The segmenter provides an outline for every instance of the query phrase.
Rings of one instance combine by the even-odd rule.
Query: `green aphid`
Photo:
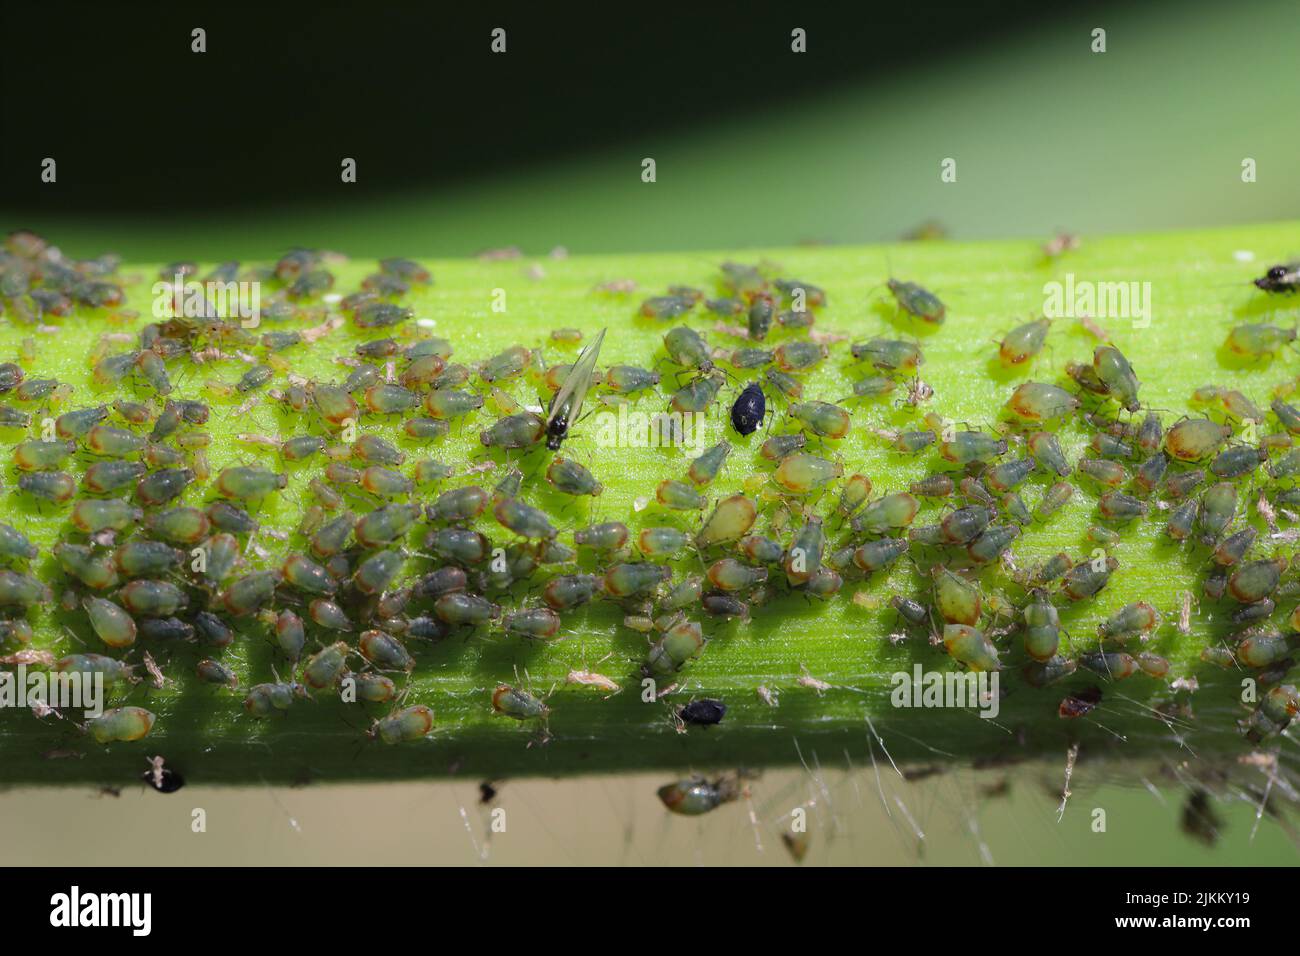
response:
[[[626,546],[629,536],[629,531],[626,525],[621,522],[610,521],[574,531],[574,541],[577,546],[590,548],[602,552],[615,551]]]
[[[524,609],[505,616],[502,621],[502,627],[507,633],[531,640],[549,641],[555,638],[561,628],[561,617],[548,607]]]
[[[1225,348],[1236,355],[1246,358],[1255,359],[1269,357],[1284,346],[1295,341],[1297,332],[1293,327],[1289,329],[1262,323],[1250,323],[1232,327],[1225,343]]]
[[[1269,463],[1268,472],[1271,477],[1278,479],[1293,477],[1300,473],[1300,449],[1294,449]]]
[[[766,338],[771,328],[777,309],[774,299],[764,293],[755,297],[750,304],[747,314],[747,328],[750,340],[761,341]]]
[[[793,404],[789,410],[789,414],[818,436],[833,439],[841,439],[847,435],[851,426],[851,418],[848,412],[837,405],[818,401]]]
[[[1109,556],[1104,559],[1094,559],[1076,564],[1063,576],[1061,591],[1072,601],[1084,600],[1094,596],[1103,589],[1108,582],[1112,573],[1118,568],[1119,564],[1115,558]]]
[[[403,431],[408,437],[420,440],[432,440],[444,437],[449,433],[450,427],[447,421],[436,418],[418,417],[404,420]]]
[[[487,360],[479,369],[479,375],[483,382],[494,383],[509,380],[520,375],[529,367],[533,357],[532,351],[522,346],[516,345],[506,349]]]
[[[920,502],[908,492],[896,492],[884,496],[871,503],[857,516],[852,519],[852,527],[856,533],[884,534],[892,530],[898,530],[910,527],[920,509]]]
[[[76,446],[73,442],[56,440],[46,441],[30,439],[20,442],[14,449],[13,457],[16,466],[23,471],[45,471],[57,469],[63,461],[76,451]]]
[[[157,717],[151,712],[141,707],[130,706],[110,709],[87,722],[87,729],[98,743],[127,742],[136,741],[148,735],[155,723]]]
[[[1238,499],[1236,486],[1227,481],[1214,484],[1202,495],[1199,521],[1204,533],[1203,539],[1209,542],[1216,540],[1227,528],[1235,517]]]
[[[238,687],[238,678],[234,671],[224,664],[214,659],[206,658],[198,662],[195,669],[196,676],[202,682],[232,689]]]
[[[1153,412],[1148,412],[1139,426],[1136,438],[1138,448],[1147,455],[1153,455],[1160,451],[1164,437],[1163,426],[1158,415]]]
[[[604,492],[604,486],[596,480],[589,470],[580,464],[569,459],[557,456],[553,459],[546,472],[546,479],[560,492],[575,496],[599,496]]]
[[[363,400],[365,407],[370,413],[380,415],[400,414],[420,405],[421,399],[418,393],[397,384],[382,382],[368,386],[363,393]]]
[[[350,513],[346,512],[325,523],[311,536],[308,547],[314,556],[322,560],[330,558],[344,550],[357,520]]]
[[[868,500],[873,487],[869,478],[861,474],[854,474],[845,480],[836,509],[836,513],[846,519],[852,517]]]
[[[1180,504],[1170,511],[1166,524],[1165,533],[1171,538],[1177,541],[1186,540],[1190,535],[1199,515],[1199,502],[1193,499]]]
[[[1002,362],[1008,365],[1022,364],[1037,355],[1043,348],[1051,323],[1050,319],[1045,318],[1023,324],[1010,331],[1002,340],[999,350],[999,356]]]
[[[942,440],[939,445],[939,453],[947,461],[962,464],[987,461],[1005,454],[1007,449],[1007,442],[980,431],[959,431],[952,434],[951,438]]]
[[[1270,407],[1288,433],[1295,435],[1300,435],[1300,410],[1280,399],[1275,399]]]
[[[606,593],[616,599],[640,596],[652,593],[661,585],[671,579],[672,573],[671,568],[648,562],[620,563],[610,566],[606,571],[603,578],[603,586]]]
[[[741,552],[753,563],[770,565],[780,562],[785,554],[785,550],[779,542],[762,535],[747,535],[739,541],[738,546]]]
[[[19,401],[28,402],[39,401],[48,397],[60,384],[57,379],[29,379],[18,385],[14,392],[14,398]]]
[[[1021,529],[1013,525],[991,525],[965,547],[968,555],[975,564],[987,564],[998,560],[1011,546],[1014,541],[1021,533]]]
[[[392,636],[380,630],[368,630],[359,635],[358,648],[362,656],[373,665],[381,669],[403,671],[408,673],[415,668],[415,660],[402,643]]]
[[[1111,346],[1103,345],[1094,350],[1093,368],[1098,378],[1127,411],[1135,412],[1139,409],[1138,394],[1140,384],[1130,363],[1119,350]]]
[[[1171,427],[1165,437],[1165,450],[1172,458],[1182,461],[1200,461],[1216,454],[1224,443],[1233,433],[1231,426],[1218,423],[1208,419],[1186,419]]]
[[[1267,460],[1267,454],[1260,449],[1245,445],[1238,445],[1227,448],[1214,458],[1209,467],[1212,474],[1222,479],[1228,480],[1239,478],[1252,472]]]
[[[660,380],[659,373],[634,366],[616,365],[607,369],[603,380],[606,387],[619,395],[630,395],[653,388],[659,384]]]
[[[1286,660],[1294,649],[1296,635],[1285,635],[1273,629],[1263,632],[1253,633],[1238,644],[1235,653],[1237,661],[1246,667],[1257,668],[1264,668]]]
[[[220,595],[221,604],[227,612],[236,617],[246,616],[259,610],[273,599],[276,587],[282,582],[282,573],[277,569],[250,572],[233,581]]]
[[[308,659],[304,666],[302,674],[303,682],[312,690],[322,690],[335,686],[346,670],[346,663],[350,650],[346,642],[340,641],[326,647]]]
[[[359,485],[360,479],[360,471],[356,469],[337,461],[332,461],[324,470],[323,475],[330,484],[338,486]]]
[[[308,489],[321,507],[328,511],[335,511],[344,506],[344,500],[341,494],[329,485],[319,478],[312,478],[308,484]],[[218,502],[218,504],[229,506],[227,502]]]
[[[376,496],[386,498],[398,498],[407,496],[415,490],[415,482],[398,472],[378,465],[372,465],[360,471],[359,484],[364,491]]]
[[[86,677],[101,675],[105,687],[110,688],[122,683],[136,683],[133,666],[104,655],[89,653],[81,653],[63,657],[52,666],[53,672],[67,674],[80,674]]]
[[[131,646],[135,643],[137,635],[137,625],[131,615],[116,603],[104,598],[87,596],[82,599],[82,605],[87,614],[91,626],[95,633],[106,646],[119,649]]]
[[[1022,421],[1029,422],[1045,422],[1071,413],[1080,406],[1079,399],[1060,387],[1049,384],[1034,382],[1026,382],[1017,387],[1006,403],[1006,407],[1011,414]]]
[[[712,405],[726,378],[720,373],[711,372],[697,377],[677,390],[670,399],[669,406],[672,411],[683,413],[700,413],[705,411]]]
[[[1110,547],[1119,543],[1123,539],[1118,531],[1096,524],[1088,526],[1085,532],[1087,539],[1104,547]]]
[[[399,376],[399,382],[404,388],[418,390],[433,384],[446,369],[446,361],[440,356],[436,354],[430,354],[418,358],[410,362]]]
[[[699,622],[679,620],[666,630],[657,642],[650,649],[644,670],[648,676],[666,677],[676,673],[701,655],[706,643]]]
[[[488,558],[492,546],[483,534],[467,529],[453,527],[435,530],[428,535],[425,541],[425,548],[432,551],[446,560],[468,565],[480,564]]]
[[[383,301],[370,301],[359,306],[353,313],[353,320],[357,327],[362,329],[387,328],[414,319],[415,312],[410,308]]]
[[[296,698],[304,695],[301,685],[292,682],[259,683],[252,687],[242,703],[245,711],[251,718],[262,719],[288,711]]]
[[[774,359],[774,353],[768,349],[751,347],[737,349],[732,352],[728,360],[732,367],[743,370],[748,369],[760,368],[771,363]]]
[[[1079,662],[1085,667],[1112,680],[1123,680],[1138,672],[1140,668],[1136,659],[1127,653],[1121,652],[1098,652],[1094,651],[1080,655]]]
[[[372,365],[362,364],[352,370],[343,383],[343,389],[353,395],[366,390],[381,383],[382,377],[380,370]]]
[[[886,281],[886,286],[894,297],[900,310],[928,324],[939,325],[943,323],[946,315],[946,308],[943,302],[934,294],[916,283],[901,281],[891,278]]]
[[[1115,522],[1128,522],[1147,513],[1148,507],[1146,503],[1137,498],[1118,491],[1110,491],[1100,497],[1098,503],[1098,511],[1105,519]]]
[[[691,482],[698,486],[705,486],[711,483],[718,474],[730,453],[732,448],[731,443],[723,441],[705,451],[697,458],[692,461],[688,469],[687,476]]]
[[[225,501],[215,501],[204,510],[213,527],[221,531],[237,534],[250,534],[256,531],[260,525],[244,509]]]
[[[280,443],[279,449],[281,457],[286,461],[299,461],[304,460],[326,449],[326,441],[318,436],[308,435],[294,436]]]
[[[860,570],[866,573],[873,573],[888,568],[909,551],[910,547],[909,541],[904,538],[883,537],[852,550],[851,563]]]
[[[146,350],[137,354],[134,366],[135,372],[144,383],[160,395],[170,394],[173,388],[168,375],[164,361],[154,350]]]
[[[599,575],[580,574],[558,576],[552,579],[543,587],[542,598],[549,607],[557,611],[569,610],[587,603],[594,597],[600,587],[602,579]]]
[[[1130,445],[1119,439],[1104,433],[1097,433],[1090,441],[1089,448],[1103,459],[1120,460],[1125,460],[1133,457],[1133,449]]]
[[[1133,478],[1133,484],[1140,494],[1149,495],[1159,486],[1167,471],[1169,460],[1163,452],[1158,452],[1150,457],[1139,466]]]
[[[835,571],[827,567],[821,567],[801,588],[802,592],[810,596],[823,600],[828,600],[836,595],[843,587],[843,577]]]
[[[909,492],[918,497],[943,498],[951,496],[955,487],[953,480],[946,474],[932,474],[918,481],[910,483]]]
[[[1047,592],[1039,588],[1030,593],[1030,600],[1022,612],[1024,620],[1023,645],[1026,653],[1036,661],[1046,663],[1054,658],[1059,648],[1060,640],[1060,624],[1059,615]]]
[[[946,624],[943,633],[943,643],[949,655],[973,672],[998,671],[1000,667],[997,649],[983,631],[973,626],[962,624]]]
[[[1098,625],[1098,633],[1101,639],[1113,641],[1127,641],[1150,632],[1158,626],[1160,619],[1155,607],[1144,601],[1137,601],[1125,606]]]
[[[768,576],[767,569],[760,567],[752,567],[730,557],[717,560],[706,569],[706,576],[712,585],[722,591],[733,591],[744,590],[764,583]]]
[[[359,564],[352,580],[353,585],[361,594],[376,595],[386,590],[400,572],[406,559],[402,552],[394,550],[381,550],[369,556]]]
[[[826,551],[826,536],[822,531],[822,519],[810,515],[796,532],[785,557],[785,577],[794,589],[803,584],[807,584],[822,567],[822,558]]]
[[[482,596],[463,592],[452,592],[441,596],[434,602],[434,614],[444,623],[455,626],[475,626],[487,623],[500,617],[501,608]]]
[[[453,523],[462,523],[471,521],[484,512],[490,500],[489,494],[483,489],[477,486],[468,486],[443,492],[428,508],[427,513],[429,520]]]
[[[324,422],[331,427],[340,428],[348,421],[355,422],[360,411],[356,401],[346,389],[339,386],[322,383],[313,383],[309,388],[309,397]]]
[[[137,357],[141,353],[133,352],[128,352],[104,357],[96,362],[93,369],[93,377],[96,383],[102,386],[109,386],[118,385],[135,366]]]
[[[368,703],[388,703],[397,698],[397,687],[394,681],[385,675],[369,672],[354,675],[357,700]]]
[[[851,345],[851,354],[854,359],[867,361],[876,368],[890,372],[915,372],[924,360],[919,345],[907,341],[874,338],[865,343],[859,343]]]
[[[119,572],[127,578],[154,577],[167,573],[180,567],[186,556],[184,552],[165,543],[138,537],[132,537],[116,548],[113,554],[113,560]]]
[[[8,405],[0,404],[0,427],[26,429],[30,427],[32,419],[31,414]]]
[[[403,536],[411,528],[421,515],[422,509],[418,504],[403,504],[399,503],[385,506],[368,513],[357,522],[354,532],[358,544],[365,548],[375,548],[387,545]]]
[[[1098,484],[1106,488],[1116,488],[1124,484],[1129,478],[1127,471],[1124,466],[1116,462],[1099,459],[1082,458],[1077,462],[1080,473],[1091,479]]]
[[[660,526],[643,529],[636,538],[637,550],[649,558],[672,557],[689,545],[691,538],[689,534],[676,528]]]
[[[408,360],[413,361],[428,355],[437,355],[446,360],[450,358],[454,350],[452,345],[447,339],[439,337],[428,337],[420,340],[403,349],[403,354]]]
[[[638,309],[640,315],[649,318],[664,320],[675,318],[688,312],[694,307],[696,301],[693,297],[682,295],[664,295],[649,298],[642,302]]]
[[[896,451],[906,454],[918,454],[936,442],[937,437],[934,431],[927,429],[901,432],[895,434],[891,442]]]
[[[254,366],[243,374],[235,386],[236,390],[241,393],[246,393],[261,388],[270,382],[274,377],[274,371],[270,366],[258,364]],[[283,335],[289,333],[277,333]]]
[[[434,711],[426,705],[416,704],[394,712],[376,721],[369,733],[371,737],[390,745],[419,740],[431,733],[434,722]]]
[[[774,358],[779,369],[787,373],[805,370],[813,367],[825,359],[829,353],[826,346],[806,339],[795,339],[783,343],[775,349]]]
[[[1001,463],[988,470],[984,477],[985,484],[992,491],[1000,493],[1011,491],[1025,481],[1034,470],[1035,462],[1032,458],[1022,458]]]
[[[1028,447],[1038,466],[1061,477],[1066,477],[1070,474],[1072,469],[1065,457],[1058,440],[1053,433],[1040,431],[1030,435],[1028,439]]]
[[[1026,663],[1022,669],[1022,676],[1029,685],[1036,688],[1043,688],[1075,673],[1078,665],[1076,661],[1059,656],[1056,656],[1045,662],[1030,661]]]
[[[976,581],[969,581],[943,567],[937,567],[933,573],[935,577],[935,610],[939,611],[940,617],[950,624],[978,624],[984,605],[984,598]]]
[[[143,476],[136,484],[135,497],[143,505],[147,507],[164,505],[181,495],[197,475],[192,469],[169,468],[160,470]],[[133,464],[124,462],[120,464]]]
[[[503,498],[494,505],[493,514],[499,523],[507,529],[523,537],[535,540],[554,538],[557,532],[544,512],[515,498]]]
[[[329,595],[334,593],[337,588],[336,583],[325,568],[303,555],[291,555],[285,559],[280,568],[284,584],[304,593],[314,595]]]
[[[1237,564],[1249,551],[1256,539],[1258,534],[1255,528],[1249,526],[1229,536],[1218,543],[1212,555],[1214,562],[1222,567],[1230,567]]]
[[[83,584],[95,590],[104,590],[116,586],[119,580],[115,564],[110,554],[95,551],[89,547],[60,541],[54,545],[52,552],[66,573],[70,574]]]
[[[524,412],[499,419],[487,429],[480,432],[480,442],[485,446],[513,450],[528,448],[538,443],[545,436],[546,425],[545,421],[532,412]]]
[[[664,337],[665,350],[670,360],[676,365],[706,373],[713,368],[710,351],[703,337],[697,331],[685,326],[679,326],[669,331]]]
[[[800,433],[775,435],[766,440],[760,448],[760,453],[762,457],[770,461],[780,461],[806,447],[807,439],[805,435]]]
[[[1300,692],[1291,684],[1282,684],[1271,688],[1261,699],[1249,718],[1240,725],[1245,738],[1253,743],[1258,743],[1283,732],[1300,711]]]
[[[261,344],[270,352],[279,352],[303,342],[302,334],[292,331],[273,331],[262,335]],[[264,365],[257,368],[266,368]],[[239,389],[243,391],[248,389]]]
[[[803,386],[801,382],[791,375],[778,369],[768,369],[765,373],[764,378],[770,384],[781,394],[792,401],[801,399],[803,395]]]
[[[491,703],[494,713],[521,721],[546,718],[551,712],[543,700],[525,690],[508,685],[503,684],[496,687],[491,696]]]
[[[0,560],[34,560],[39,554],[39,549],[28,540],[21,532],[9,525],[0,523]],[[102,526],[93,530],[104,530]]]
[[[656,795],[671,813],[688,816],[697,816],[710,812],[723,804],[737,800],[741,794],[741,789],[736,781],[726,778],[710,781],[702,777],[695,776],[674,782],[659,788]]]
[[[182,451],[158,443],[147,442],[142,452],[141,459],[148,468],[154,469],[176,467],[182,467],[186,462],[186,458]]]
[[[862,398],[876,398],[885,396],[893,392],[897,385],[895,380],[886,376],[869,376],[855,381],[852,387],[854,397]]]
[[[747,534],[757,519],[757,509],[754,503],[743,495],[734,495],[720,501],[695,536],[695,544],[698,549],[703,550],[711,546],[738,540]]]
[[[188,602],[185,593],[177,586],[167,581],[146,579],[138,579],[127,582],[118,593],[118,598],[131,615],[154,617],[167,617],[175,614],[186,606]]]
[[[688,511],[703,510],[707,505],[707,500],[687,483],[666,478],[657,485],[655,495],[658,502],[665,507],[674,510]]]
[[[1280,583],[1282,573],[1287,569],[1288,561],[1284,556],[1245,562],[1239,565],[1228,578],[1227,593],[1241,604],[1251,604],[1265,600],[1276,592]]]
[[[260,498],[272,492],[284,489],[287,485],[287,475],[255,466],[234,466],[223,469],[217,477],[216,486],[217,492],[228,498],[239,500],[248,500]]]
[[[178,402],[168,401],[159,415],[150,434],[150,439],[155,442],[161,442],[175,434],[181,427],[184,422],[184,417],[182,413],[182,407]]]
[[[1164,489],[1167,496],[1176,499],[1185,498],[1205,482],[1205,472],[1200,469],[1191,469],[1170,474],[1165,478]]]
[[[823,487],[843,475],[843,466],[840,462],[826,460],[816,456],[801,453],[787,456],[782,460],[773,474],[773,481],[791,494],[806,494]]]

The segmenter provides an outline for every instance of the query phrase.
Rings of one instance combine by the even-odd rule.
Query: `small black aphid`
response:
[[[1292,294],[1300,290],[1300,264],[1292,263],[1287,265],[1276,265],[1268,269],[1264,276],[1253,280],[1253,284],[1262,291],[1273,293]]]
[[[677,716],[683,723],[699,726],[719,725],[724,717],[727,709],[726,705],[719,700],[706,698],[691,701],[678,709]]]
[[[491,802],[497,796],[498,791],[491,781],[483,781],[479,784],[480,798],[479,803],[485,805]]]
[[[730,416],[733,427],[740,435],[748,435],[754,432],[762,422],[766,413],[766,404],[765,395],[758,382],[751,382],[742,391],[731,408]]]
[[[141,774],[142,779],[157,792],[165,794],[176,792],[185,785],[185,780],[181,774],[165,766],[161,758],[154,758],[152,762],[153,766]]]

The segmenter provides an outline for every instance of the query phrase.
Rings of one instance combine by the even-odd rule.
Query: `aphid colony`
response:
[[[1287,557],[1270,552],[1241,514],[1252,496],[1284,516],[1300,510],[1300,452],[1291,448],[1300,412],[1279,396],[1269,408],[1281,428],[1263,432],[1269,416],[1239,392],[1206,386],[1194,396],[1206,415],[1169,422],[1141,404],[1139,373],[1116,346],[1098,344],[1089,363],[1067,362],[1060,382],[1027,381],[1012,389],[997,427],[956,426],[920,409],[934,391],[918,378],[925,357],[917,341],[880,335],[837,352],[855,376],[851,395],[832,402],[804,394],[803,374],[832,358],[831,344],[813,331],[824,290],[750,266],[724,263],[717,297],[683,286],[643,301],[639,318],[666,321],[662,354],[641,365],[600,365],[603,329],[568,363],[548,365],[543,349],[516,345],[478,361],[456,362],[450,340],[423,336],[402,296],[433,277],[411,260],[385,259],[359,290],[326,302],[334,283],[329,255],[296,249],[268,268],[217,267],[212,279],[252,276],[274,288],[255,331],[210,313],[145,323],[128,343],[119,335],[90,357],[100,403],[82,407],[59,381],[29,377],[20,363],[0,364],[0,425],[32,431],[11,448],[19,493],[68,514],[68,533],[51,550],[57,581],[36,576],[40,552],[17,527],[0,526],[0,623],[7,643],[30,642],[29,608],[55,602],[68,625],[102,644],[54,661],[54,670],[98,673],[123,695],[136,684],[134,653],[196,644],[198,680],[241,696],[249,719],[280,717],[311,697],[335,696],[375,707],[369,735],[389,745],[425,738],[436,725],[432,707],[405,701],[403,689],[428,643],[477,634],[538,643],[563,639],[566,615],[597,599],[615,604],[647,644],[636,669],[670,689],[705,651],[712,632],[788,593],[822,601],[910,560],[923,586],[888,602],[904,630],[943,648],[958,668],[982,672],[1017,665],[1026,685],[1040,689],[1085,669],[1102,685],[1131,677],[1166,680],[1170,664],[1142,646],[1162,620],[1152,603],[1128,604],[1089,635],[1066,635],[1059,609],[1095,598],[1121,566],[1113,552],[1135,520],[1160,520],[1168,537],[1206,554],[1205,600],[1225,603],[1241,632],[1205,660],[1253,670],[1270,689],[1243,728],[1253,741],[1281,732],[1300,704],[1285,676],[1300,626],[1294,613],[1283,631],[1269,624],[1279,601],[1296,590]],[[565,439],[582,429],[584,404],[641,401],[663,389],[668,412],[699,413],[718,407],[736,438],[717,442],[647,492],[661,518],[637,531],[613,519],[563,532],[560,518],[529,501],[538,487],[574,500],[602,495],[598,469],[566,454]],[[13,233],[0,256],[0,301],[10,322],[34,325],[80,308],[115,310],[125,301],[112,260],[68,261],[33,234]],[[878,433],[898,455],[932,457],[936,467],[903,490],[877,489],[833,450],[867,413],[858,407],[901,391],[917,427]],[[202,388],[232,401],[266,398],[295,429],[285,436],[239,435],[276,453],[281,466],[207,464],[209,401],[189,396],[194,367],[214,367]],[[1010,551],[1024,528],[1046,522],[1073,500],[1078,482],[1097,492],[1096,518],[1084,551],[1021,568]],[[393,415],[417,444],[473,428],[496,476],[449,487],[453,475],[482,470],[410,455],[363,426]],[[267,552],[257,509],[300,469],[311,475],[296,531],[278,556]],[[295,376],[292,355],[347,322],[366,334],[334,382]],[[557,704],[504,674],[483,707],[541,730]],[[659,790],[670,811],[700,814],[740,794],[740,778],[688,779]],[[221,655],[236,640],[269,640],[280,662],[273,680],[244,687]],[[123,703],[85,726],[99,743],[139,740],[156,724],[148,709]],[[943,324],[947,307],[921,284],[888,280],[900,316],[930,326]],[[996,352],[1006,367],[1026,366],[1043,351],[1052,324],[1044,318],[1012,329]],[[1263,356],[1293,341],[1295,331],[1241,325],[1226,346],[1242,356]],[[727,704],[704,698],[675,711],[682,727],[722,723]],[[727,352],[683,321],[709,314],[746,343]],[[1057,700],[1060,717],[1080,718],[1104,695],[1090,683]],[[1053,428],[1063,421],[1083,422],[1092,439],[1072,464]],[[744,441],[758,470],[741,483],[719,481]],[[574,670],[568,684],[617,693],[617,679]],[[981,570],[1007,568],[1016,598],[986,589]],[[552,334],[546,349],[579,347],[583,333],[569,328]],[[1271,272],[1267,291],[1293,291],[1292,273]],[[215,369],[243,355],[244,373],[224,382]],[[58,410],[52,433],[39,433],[35,411]],[[199,277],[194,263],[171,263],[160,274]],[[1032,476],[1047,478],[1035,502],[1022,498]],[[526,387],[544,395],[538,407],[514,397]],[[939,503],[934,522],[918,523],[926,503]],[[781,427],[748,439],[777,414]],[[699,569],[675,574],[675,559]]]

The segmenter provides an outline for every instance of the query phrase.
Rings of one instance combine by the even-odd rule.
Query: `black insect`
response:
[[[480,796],[479,800],[480,804],[489,804],[497,796],[498,791],[491,781],[482,781],[479,785]]]
[[[720,724],[725,715],[727,708],[723,702],[715,699],[702,698],[689,702],[678,709],[677,716],[684,723],[699,726],[707,726]]]
[[[1300,290],[1300,263],[1291,263],[1286,265],[1276,265],[1268,269],[1264,276],[1253,280],[1254,285],[1262,291],[1273,293],[1293,294]]]
[[[167,794],[176,792],[185,785],[185,780],[181,774],[165,766],[161,757],[151,759],[151,768],[141,774],[142,779],[157,792]]]
[[[754,432],[762,422],[766,413],[766,401],[764,392],[758,382],[751,382],[742,391],[732,406],[730,416],[733,428],[741,435],[748,435]]]

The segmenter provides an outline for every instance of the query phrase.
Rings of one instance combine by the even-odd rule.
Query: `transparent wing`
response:
[[[582,351],[550,405],[547,421],[548,427],[558,414],[563,414],[569,424],[576,422],[589,387],[606,329],[602,329],[591,343]]]

